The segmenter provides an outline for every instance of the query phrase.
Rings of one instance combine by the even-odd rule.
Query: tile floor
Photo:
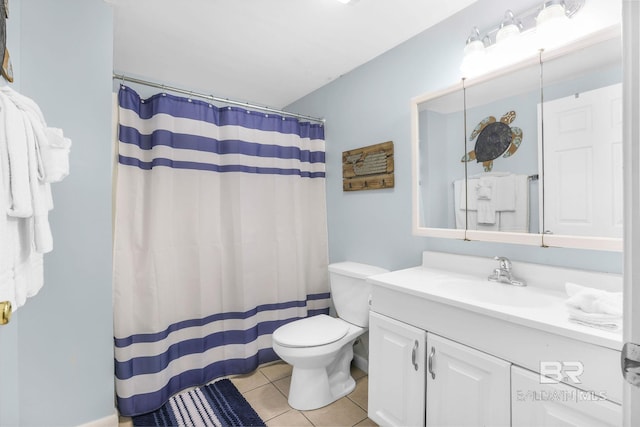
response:
[[[368,384],[368,376],[358,368],[352,367],[352,375],[356,381],[356,388],[352,393],[325,407],[319,409],[307,411],[299,411],[292,408],[287,404],[287,399],[291,375],[291,366],[283,362],[278,362],[262,366],[252,373],[246,375],[231,377],[231,380],[268,426],[328,426],[337,427],[366,426],[377,426],[367,416]]]
[[[280,361],[261,366],[255,372],[245,375],[231,376],[230,379],[269,427],[290,426],[300,427],[309,426],[353,427],[378,426],[367,417],[368,379],[366,373],[352,366],[351,373],[356,382],[356,388],[352,393],[325,407],[319,409],[307,411],[299,411],[292,408],[288,405],[287,400],[292,367],[285,363]],[[130,419],[122,417],[120,421],[119,427],[128,427],[132,426]]]

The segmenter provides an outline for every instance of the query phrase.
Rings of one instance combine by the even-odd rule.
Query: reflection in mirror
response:
[[[457,89],[448,93],[417,104],[418,115],[419,179],[418,183],[420,204],[419,211],[421,227],[433,228],[456,229],[454,210],[454,198],[453,185],[454,181],[464,176],[465,165],[459,161],[464,152],[464,102],[462,86]]]
[[[464,81],[444,90],[412,99],[413,188],[413,226],[415,235],[535,245],[618,251],[622,251],[622,120],[621,87],[622,63],[620,26],[612,26],[566,45],[489,74]],[[507,193],[494,191],[506,176],[519,177],[514,208],[495,205]],[[486,201],[496,202],[486,211]],[[485,216],[478,219],[479,208]]]
[[[459,176],[456,185],[461,197],[456,197],[456,217],[463,220],[466,206],[467,230],[525,233],[538,233],[538,187],[537,106],[540,100],[540,64],[533,64],[468,87],[466,91],[466,105],[467,153],[461,160],[469,163],[465,194],[463,176]],[[462,220],[457,220],[457,227],[463,226]]]
[[[623,230],[622,149],[622,63],[621,40],[616,37],[553,59],[543,59],[543,73],[544,77],[542,119],[539,125],[543,128],[544,166],[542,171],[544,187],[544,212],[542,228],[545,232],[545,240],[553,240],[548,235],[591,236],[614,238],[621,238]]]

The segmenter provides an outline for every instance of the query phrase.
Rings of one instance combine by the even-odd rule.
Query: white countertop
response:
[[[490,281],[473,276],[429,267],[420,266],[372,276],[367,279],[370,283],[425,299],[449,305],[514,323],[620,351],[623,345],[621,330],[610,331],[578,324],[569,320],[565,293],[534,286],[519,287]]]

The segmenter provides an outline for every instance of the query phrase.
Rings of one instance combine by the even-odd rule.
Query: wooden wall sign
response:
[[[392,188],[394,187],[394,150],[392,141],[388,141],[383,143],[346,151],[342,153],[343,169],[343,191],[353,191]]]

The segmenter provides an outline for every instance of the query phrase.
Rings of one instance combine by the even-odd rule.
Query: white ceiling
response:
[[[106,0],[114,6],[114,68],[116,72],[164,84],[266,106],[281,108],[396,46],[476,1],[472,0],[355,0],[346,5],[334,0]]]

